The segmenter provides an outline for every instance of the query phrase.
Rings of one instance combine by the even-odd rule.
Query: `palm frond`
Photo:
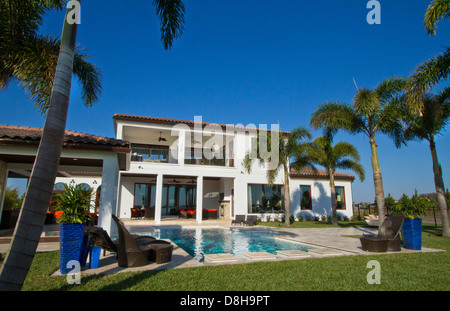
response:
[[[406,141],[403,134],[404,134],[403,114],[403,110],[401,107],[404,100],[404,96],[398,96],[398,97],[391,99],[389,103],[384,106],[380,112],[376,126],[376,131],[379,131],[390,137],[393,141],[396,147],[400,148],[402,144],[406,145]]]
[[[354,171],[358,176],[361,182],[363,182],[365,179],[365,171],[363,167],[359,162],[349,159],[345,159],[340,161],[336,164],[336,168],[338,168],[350,170]]]
[[[163,45],[166,50],[171,48],[173,45],[173,41],[181,36],[183,32],[185,20],[184,16],[185,10],[185,6],[181,0],[154,0],[153,3],[155,6],[157,15],[160,21],[161,29],[161,38]]]
[[[450,0],[433,0],[427,9],[425,16],[424,23],[424,27],[428,35],[436,35],[437,24],[440,19],[449,18],[450,16]]]
[[[356,147],[351,144],[347,142],[339,142],[334,145],[333,150],[333,154],[336,159],[337,159],[345,157],[349,157],[356,161],[360,161],[360,156],[358,151]]]
[[[360,116],[358,116],[354,108],[344,103],[335,101],[333,102],[327,102],[320,105],[318,107],[313,113],[311,117],[310,124],[314,129],[319,129],[336,130],[341,129],[349,132],[352,134],[363,132],[368,135],[369,131],[366,125]]]
[[[450,74],[450,48],[446,48],[444,52],[428,60],[417,67],[412,75],[408,79],[406,83],[407,104],[412,109],[419,111],[423,106],[422,100],[424,95],[440,82],[448,78]]]
[[[374,91],[378,96],[380,106],[383,105],[391,101],[394,97],[399,95],[404,89],[406,83],[406,79],[402,77],[394,76],[395,77],[388,78],[383,81],[377,85]]]
[[[14,76],[20,83],[42,113],[45,113],[50,103],[50,99],[59,51],[59,40],[48,36],[39,36],[27,40],[8,62]],[[73,74],[79,81],[82,87],[82,96],[83,102],[86,106],[90,106],[96,102],[101,92],[101,80],[102,76],[100,70],[94,65],[87,61],[88,56],[82,52],[82,49],[77,49],[74,58]]]

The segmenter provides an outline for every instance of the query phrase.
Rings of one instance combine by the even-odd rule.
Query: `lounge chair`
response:
[[[144,210],[144,218],[147,219],[154,219],[155,217],[155,208],[147,207],[145,207]]]
[[[245,215],[236,215],[234,221],[233,219],[231,223],[232,225],[235,224],[243,224],[245,221]]]
[[[151,246],[150,245],[151,242],[157,240],[154,238],[149,236],[133,237],[128,231],[123,223],[113,214],[112,217],[117,226],[119,235],[118,254],[118,265],[121,267],[137,267],[142,266],[147,264],[150,259]]]
[[[113,252],[117,254],[118,252],[118,248],[119,242],[116,240],[113,241],[105,230],[101,227],[90,226],[86,228],[87,233],[92,236],[94,240],[93,243],[97,246],[101,246],[104,251],[106,251]]]
[[[256,225],[257,220],[257,216],[255,215],[247,215],[247,218],[244,223],[245,225],[252,226]]]
[[[185,218],[187,219],[188,217],[188,215],[187,211],[183,210],[181,210],[179,216],[179,218]]]
[[[378,227],[379,223],[379,219],[377,215],[371,215],[373,214],[366,216],[364,216],[365,220],[366,223],[370,226],[374,227]]]
[[[373,252],[400,251],[401,249],[401,245],[400,232],[402,227],[403,221],[403,216],[401,215],[392,214],[387,217],[379,228],[378,234],[374,235],[373,234],[365,235],[360,238],[362,248],[366,251]]]

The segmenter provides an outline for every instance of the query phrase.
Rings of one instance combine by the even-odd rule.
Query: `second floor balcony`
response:
[[[177,147],[166,146],[161,145],[131,144],[131,161],[135,162],[166,163],[179,164],[183,163],[189,165],[221,166],[224,167],[234,167],[234,160],[232,154],[227,157],[226,149],[223,146],[210,149],[202,148],[185,148],[184,154],[180,154]],[[178,158],[184,155],[179,162]]]

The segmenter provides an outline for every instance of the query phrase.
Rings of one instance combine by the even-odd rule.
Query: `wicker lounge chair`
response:
[[[232,225],[235,224],[243,224],[245,221],[245,215],[236,215],[234,221],[233,219],[231,223]]]
[[[114,215],[111,215],[117,226],[119,235],[118,254],[118,265],[121,267],[137,267],[142,266],[147,264],[150,259],[150,255],[151,249],[150,243],[156,240],[155,238],[148,236],[141,236],[137,237],[130,234],[123,223]]]
[[[154,219],[155,217],[155,208],[145,207],[144,210],[144,218],[147,219]]]
[[[90,226],[86,228],[86,231],[93,237],[95,245],[100,246],[101,246],[104,251],[106,251],[106,250],[110,252],[118,253],[118,246],[119,242],[116,240],[113,241],[105,230],[101,227]]]
[[[247,218],[244,223],[245,225],[252,226],[256,225],[257,220],[257,216],[255,215],[247,215]]]
[[[377,235],[365,235],[360,238],[362,249],[366,251],[373,252],[400,251],[401,249],[401,245],[400,232],[402,227],[403,221],[403,216],[401,215],[392,214],[385,218],[383,224],[379,228]]]
[[[366,216],[364,216],[364,218],[366,223],[370,226],[374,227],[378,227],[379,223],[379,219],[377,215],[371,215],[373,214]]]

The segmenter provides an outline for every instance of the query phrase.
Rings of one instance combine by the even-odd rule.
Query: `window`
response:
[[[132,144],[131,148],[132,150],[131,161],[144,162],[168,162],[169,154],[169,147],[167,146],[148,145],[138,144]]]
[[[163,185],[162,189],[161,206],[161,215],[177,215],[179,209],[196,209],[196,185]],[[155,208],[156,200],[156,184],[135,184],[134,195],[134,208],[139,209],[146,207]]]
[[[134,199],[134,208],[138,209],[146,207],[150,207],[154,208],[155,204],[155,198],[154,194],[153,196],[151,195],[155,192],[156,185],[146,184],[135,184]]]
[[[346,208],[345,201],[345,196],[344,187],[335,187],[336,195],[336,200],[337,204],[336,208],[339,209],[344,209]]]
[[[249,184],[248,187],[248,213],[262,213],[279,212],[284,211],[283,186],[276,185],[270,188],[268,185],[253,184]]]
[[[84,183],[82,183],[78,185],[77,186],[78,189],[87,191],[91,190],[91,188],[88,184]]]
[[[64,183],[58,182],[60,183],[56,183],[54,186],[53,190],[54,192],[57,191],[65,191],[64,187],[65,185]]]
[[[300,206],[302,210],[312,210],[312,205],[311,190],[311,186],[305,186],[301,185],[300,188]]]

